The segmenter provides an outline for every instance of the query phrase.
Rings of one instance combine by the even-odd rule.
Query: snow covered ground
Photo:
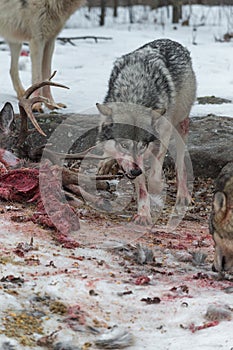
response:
[[[30,310],[33,321],[36,316],[35,310],[44,314],[45,335],[57,331],[59,341],[68,341],[75,345],[63,349],[95,349],[94,340],[96,336],[87,332],[85,325],[104,329],[115,324],[122,326],[134,334],[135,342],[129,349],[136,350],[201,350],[233,350],[232,321],[224,320],[218,324],[211,323],[215,318],[209,319],[209,329],[204,316],[210,304],[221,305],[228,304],[232,310],[233,304],[231,289],[232,283],[212,280],[211,261],[203,267],[196,267],[190,263],[190,253],[183,251],[184,256],[177,260],[163,244],[163,232],[154,236],[161,239],[161,243],[156,243],[155,258],[158,266],[151,270],[142,266],[137,267],[129,260],[130,272],[124,259],[112,254],[108,251],[85,246],[85,233],[89,243],[91,235],[116,235],[120,236],[124,229],[133,234],[136,229],[143,235],[144,229],[138,229],[133,225],[124,227],[102,222],[96,229],[87,222],[83,222],[83,227],[77,238],[83,245],[72,252],[54,244],[48,234],[33,224],[25,225],[13,224],[2,217],[1,226],[0,249],[3,257],[0,261],[1,271],[0,277],[13,276],[23,278],[12,282],[12,277],[1,281],[0,290],[1,320],[6,325],[26,330],[16,322],[24,323],[25,312]],[[55,81],[70,86],[70,91],[54,88],[54,95],[57,101],[67,104],[66,112],[96,112],[95,103],[103,101],[107,88],[108,79],[115,58],[157,38],[168,38],[176,40],[187,46],[191,53],[198,83],[198,96],[208,96],[212,95],[233,100],[233,42],[224,43],[216,42],[215,37],[221,38],[229,28],[230,23],[231,9],[225,8],[194,7],[190,27],[173,26],[166,17],[166,8],[150,13],[146,10],[135,11],[138,22],[133,25],[128,24],[126,11],[121,10],[120,18],[114,21],[108,15],[106,26],[100,29],[97,24],[98,18],[97,9],[88,14],[88,9],[81,9],[69,21],[60,36],[69,37],[93,35],[111,37],[113,40],[99,40],[96,44],[93,39],[75,41],[76,46],[64,45],[57,41],[53,64],[53,68],[57,70]],[[7,46],[2,45],[0,73],[0,106],[9,100],[17,111],[17,102],[8,71],[10,56]],[[178,237],[186,237],[186,244],[190,244],[192,250],[197,248],[199,233],[203,240],[203,249],[213,254],[212,241],[208,234],[206,222],[192,238],[188,227],[184,226],[175,238],[171,235],[171,242]],[[233,103],[217,105],[193,105],[192,116],[201,116],[209,113],[233,117]],[[13,337],[5,336],[3,324],[0,324],[0,350],[12,349],[1,346],[1,341],[9,341],[17,350],[42,348],[35,345],[31,347],[21,344]],[[30,57],[20,56],[20,63],[22,80],[25,86],[30,86]],[[32,235],[36,245],[22,257],[15,255],[13,251],[19,242],[29,242]],[[68,312],[67,318],[53,311],[54,303],[59,301],[67,305],[73,305],[73,309]],[[140,299],[158,297],[162,300],[158,305],[145,305]],[[140,275],[149,276],[149,283],[137,282]],[[180,249],[176,240],[176,253]],[[199,329],[191,324],[202,325]],[[48,349],[50,344],[46,344],[43,348]],[[2,210],[5,211],[5,205],[1,204]],[[72,311],[76,316],[72,321]],[[123,297],[116,294],[124,292]],[[40,335],[36,334],[35,339],[39,339]]]

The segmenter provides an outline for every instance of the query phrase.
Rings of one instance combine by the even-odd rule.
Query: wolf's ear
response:
[[[4,106],[0,112],[0,129],[4,134],[8,134],[10,131],[11,124],[14,122],[14,113],[12,105],[11,105],[8,101]]]
[[[101,114],[105,116],[110,117],[112,116],[112,109],[108,106],[106,104],[102,104],[96,103],[97,108]]]
[[[227,208],[226,207],[226,195],[222,192],[216,192],[214,196],[213,205],[215,213],[219,213],[220,212],[225,213]]]
[[[104,117],[100,125],[99,130],[99,141],[105,141],[113,138],[113,126],[112,109],[108,106],[105,104],[100,104],[98,103],[96,104],[97,108],[103,117]]]

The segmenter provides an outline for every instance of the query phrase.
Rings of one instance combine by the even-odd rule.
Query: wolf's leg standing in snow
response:
[[[187,171],[185,163],[185,149],[187,142],[188,135],[189,129],[189,117],[186,117],[183,121],[178,124],[177,128],[177,132],[175,135],[176,147],[177,157],[176,161],[177,183],[177,194],[176,203],[177,207],[182,206],[180,207],[189,205],[191,201],[191,197],[188,190],[187,183]]]
[[[164,161],[164,159],[166,155],[169,143],[173,130],[173,125],[167,120],[165,116],[161,116],[162,120],[158,120],[159,124],[157,127],[157,132],[158,130],[160,144],[159,149],[156,155],[154,155],[151,159],[150,168],[150,172],[148,178],[148,189],[151,194],[156,195],[156,194],[160,194],[163,188],[162,173],[162,169]]]
[[[146,187],[145,176],[146,175],[142,174],[140,176],[136,178],[134,182],[137,196],[138,207],[137,210],[137,214],[134,215],[133,220],[135,223],[143,225],[150,224],[152,223],[152,220],[150,210],[150,197]]]

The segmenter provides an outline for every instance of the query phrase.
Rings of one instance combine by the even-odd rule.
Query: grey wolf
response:
[[[105,156],[115,158],[127,176],[134,180],[138,199],[138,210],[133,220],[140,224],[148,224],[152,222],[150,210],[150,194],[157,194],[161,192],[163,186],[162,181],[162,167],[172,133],[176,141],[176,151],[177,191],[176,208],[188,205],[190,198],[187,185],[187,177],[184,159],[185,155],[185,144],[187,139],[189,122],[189,113],[196,96],[196,81],[189,52],[179,43],[166,39],[160,39],[149,43],[130,53],[116,60],[110,76],[108,91],[103,104],[96,104],[102,116],[99,131],[99,141],[108,140],[105,147]],[[146,185],[143,161],[148,149],[153,156],[150,165],[150,172],[148,178],[148,189]],[[106,166],[102,163],[99,172],[104,174]]]
[[[19,77],[18,66],[18,62],[22,44],[24,41],[29,43],[32,68],[32,84],[48,79],[51,75],[51,65],[55,42],[56,37],[63,27],[70,16],[83,4],[83,0],[42,0],[38,1],[32,0],[14,0],[8,1],[4,0],[0,0],[0,36],[4,37],[10,46],[11,58],[10,73],[13,85],[19,99],[24,95],[24,89]],[[52,103],[47,105],[52,109],[56,106],[57,108],[66,106],[62,104],[55,104],[49,86],[45,86],[40,93]],[[41,110],[40,106],[38,103],[35,109]]]
[[[212,234],[215,245],[215,255],[213,267],[213,271],[228,271],[233,272],[233,163],[228,163],[221,171],[217,179],[216,178],[215,191],[213,201],[212,211],[210,217],[209,223],[210,233]]]

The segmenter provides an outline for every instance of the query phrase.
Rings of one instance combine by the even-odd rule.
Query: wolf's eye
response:
[[[123,142],[120,143],[121,147],[125,149],[128,148],[128,143],[123,141]]]

